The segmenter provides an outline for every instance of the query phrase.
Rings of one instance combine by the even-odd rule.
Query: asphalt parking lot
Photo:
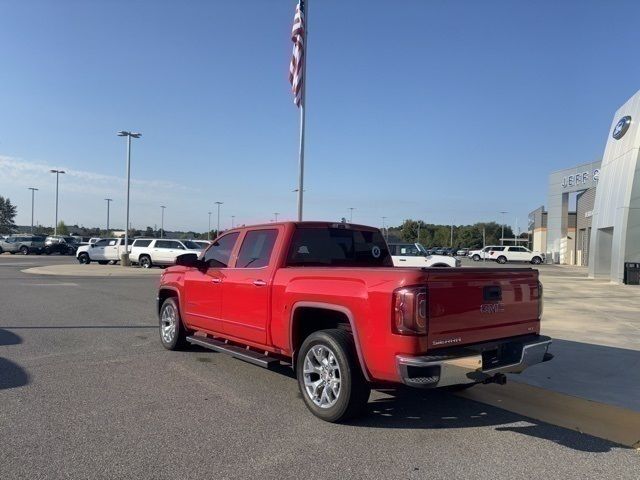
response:
[[[167,352],[159,343],[154,312],[157,277],[114,278],[31,275],[20,271],[34,266],[75,262],[74,257],[2,256],[0,263],[0,479],[74,479],[301,478],[480,478],[638,479],[640,463],[638,452],[600,439],[533,420],[446,393],[403,390],[372,393],[368,416],[344,425],[325,424],[311,415],[299,397],[296,382],[287,369],[267,371],[220,354],[194,348],[183,352]]]

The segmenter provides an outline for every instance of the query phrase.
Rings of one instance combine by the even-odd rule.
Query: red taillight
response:
[[[404,287],[395,291],[393,295],[393,306],[392,319],[393,331],[398,334],[407,335],[422,335],[427,334],[428,328],[428,299],[426,287]]]

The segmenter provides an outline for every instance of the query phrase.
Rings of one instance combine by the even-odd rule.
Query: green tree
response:
[[[11,203],[10,199],[0,196],[0,233],[11,233],[15,228],[15,224],[14,220],[17,213],[17,207]]]
[[[57,234],[60,235],[69,235],[69,229],[65,223],[61,220],[58,222],[57,229]]]

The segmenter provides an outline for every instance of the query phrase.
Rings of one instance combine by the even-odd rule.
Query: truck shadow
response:
[[[29,383],[29,376],[26,370],[19,365],[5,358],[0,357],[0,390],[14,388],[23,386]],[[0,346],[16,345],[22,343],[22,338],[14,333],[4,329],[0,329]]]
[[[497,408],[460,397],[444,391],[423,391],[404,388],[380,390],[385,396],[379,399],[375,392],[370,400],[367,414],[348,423],[353,427],[414,429],[450,429],[495,426],[495,431],[512,432],[555,442],[559,445],[579,451],[599,453],[607,452],[617,447],[625,448],[611,442],[567,429],[548,424]]]

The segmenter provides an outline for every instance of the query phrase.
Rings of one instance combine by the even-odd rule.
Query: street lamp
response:
[[[231,216],[232,222],[232,228],[235,228],[235,215],[233,215]]]
[[[388,231],[385,226],[385,222],[387,217],[385,216],[382,217],[382,223],[383,233],[385,236],[385,238],[388,242]]]
[[[500,245],[503,245],[504,243],[504,229],[505,228],[504,215],[510,212],[503,211],[499,212],[502,214],[502,229]]]
[[[164,212],[166,208],[167,207],[162,205],[160,206],[161,210],[161,223],[160,238],[163,238],[164,230]]]
[[[106,228],[107,236],[109,235],[110,223],[110,204],[113,200],[110,198],[106,198],[104,199],[107,203],[107,211]]]
[[[131,148],[131,138],[140,138],[142,133],[135,133],[127,131],[119,131],[116,135],[123,137],[127,137],[127,185],[126,208],[125,240],[124,252],[121,255],[121,266],[130,266],[129,258],[128,243],[129,222],[130,202],[130,170]]]
[[[279,212],[274,212],[275,220],[276,223],[278,220],[278,218]]]
[[[217,225],[216,236],[219,236],[220,232],[220,206],[225,202],[215,201],[217,202],[213,202],[217,205]]]
[[[30,189],[32,193],[31,218],[31,234],[35,233],[34,232],[34,197],[35,191],[37,191],[40,189],[32,187],[28,187],[29,191]]]
[[[353,213],[354,207],[349,207],[350,213],[350,223],[352,223],[353,219]]]
[[[210,240],[211,222],[211,216],[212,212],[208,212],[208,227],[207,236],[207,240]]]
[[[66,172],[62,170],[51,169],[50,172],[56,174],[56,197],[55,212],[55,216],[54,235],[57,235],[58,217],[58,205],[59,179],[59,175],[61,174],[65,174]]]

